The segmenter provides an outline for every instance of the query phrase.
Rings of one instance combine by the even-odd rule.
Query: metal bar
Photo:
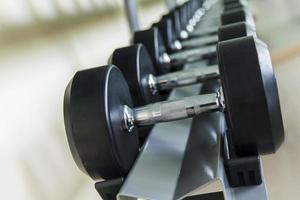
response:
[[[127,19],[131,33],[135,33],[133,32],[140,30],[140,25],[138,13],[138,9],[136,0],[125,0],[124,2],[126,14]]]
[[[172,100],[155,103],[140,107],[133,110],[134,116],[134,121],[137,126],[144,126],[153,125],[157,123],[166,122],[188,118],[204,113],[216,111],[220,109],[217,93],[202,95],[196,95],[194,96],[181,98],[180,100]]]
[[[197,69],[184,70],[182,71],[170,73],[152,78],[154,79],[154,88],[156,88],[160,91],[161,90],[166,90],[173,89],[177,87],[180,87],[204,82],[210,80],[219,78],[219,69],[217,65],[213,65],[215,66],[209,66],[205,68]]]
[[[213,43],[217,43],[218,41],[218,35],[208,35],[210,36],[206,36],[192,39],[186,40],[181,42],[182,47],[186,48],[189,47],[195,47],[204,45]]]
[[[196,58],[200,58],[206,55],[212,54],[216,52],[216,45],[209,45],[211,46],[202,47],[181,51],[180,52],[169,55],[172,61],[181,60],[191,59]]]

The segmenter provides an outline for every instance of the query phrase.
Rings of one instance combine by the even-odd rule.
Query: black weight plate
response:
[[[257,153],[264,154],[274,153],[280,146],[284,139],[284,131],[278,94],[277,85],[273,71],[269,53],[265,44],[251,36],[225,41],[218,43],[218,58],[222,84],[224,92],[226,108],[226,114],[229,130],[235,147],[239,155],[248,155]]]
[[[157,23],[153,24],[153,27],[157,27],[160,32],[164,43],[167,51],[169,53],[171,53],[177,50],[178,50],[174,44],[174,43],[176,40],[173,25],[171,19],[167,18],[163,19],[162,19]]]
[[[226,25],[238,22],[248,21],[248,18],[246,10],[242,8],[236,8],[238,9],[233,9],[229,11],[223,12],[221,15],[221,23],[222,25]]]
[[[162,62],[162,58],[164,53],[166,53],[166,51],[164,43],[158,28],[154,27],[151,27],[153,28],[147,30],[135,32],[133,39],[134,44],[139,44],[139,43],[144,45],[148,51],[154,64],[156,73],[160,75],[160,74],[164,74],[170,72],[170,68],[169,64],[166,64]]]
[[[159,51],[157,45],[157,33],[158,29],[156,28],[151,28],[151,29],[140,31],[135,32],[133,38],[133,44],[138,44],[140,43],[144,45],[147,49],[150,54],[152,59],[155,64],[160,64],[160,56]]]
[[[69,145],[74,159],[79,168],[96,180],[103,179],[110,179],[119,177],[123,177],[127,174],[134,162],[138,153],[139,148],[137,131],[135,129],[129,134],[122,129],[122,119],[123,117],[122,106],[125,105],[132,107],[132,102],[127,84],[120,71],[117,67],[111,66],[105,66],[77,72],[68,86],[65,94],[64,105],[64,112],[65,124]]]
[[[116,65],[122,72],[129,86],[130,91],[133,97],[134,95],[133,102],[135,107],[143,106],[143,105],[159,101],[158,93],[152,94],[149,88],[148,82],[148,78],[151,73],[154,77],[156,75],[155,72],[154,67],[149,54],[145,47],[141,44],[137,44],[128,47],[117,49],[113,53],[111,58],[112,64]]]
[[[236,38],[248,36],[255,36],[256,38],[256,34],[255,27],[253,27],[249,24],[245,22],[238,22],[232,24],[221,26],[218,31],[218,35],[219,41],[223,41]]]
[[[225,7],[224,8],[225,13],[226,12],[231,10],[236,9],[244,8],[244,6],[239,4],[231,4],[233,5],[229,5]]]
[[[179,14],[177,10],[175,10],[171,11],[171,12],[167,14],[162,16],[162,20],[164,20],[171,19],[172,23],[173,30],[173,34],[174,34],[176,38],[180,38],[181,36],[181,27]]]
[[[224,4],[224,11],[229,11],[235,9],[243,8],[245,6],[243,5],[239,2],[233,2],[231,3]]]
[[[231,4],[234,3],[232,4],[239,3],[240,3],[240,0],[223,0],[223,4],[226,5]]]

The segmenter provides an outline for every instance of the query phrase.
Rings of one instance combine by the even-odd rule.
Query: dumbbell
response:
[[[181,65],[187,62],[191,62],[203,58],[210,58],[216,56],[216,45],[211,45],[206,47],[198,48],[191,49],[187,51],[183,51],[176,53],[172,54],[168,54],[166,51],[165,45],[159,31],[156,27],[147,30],[135,32],[134,36],[133,43],[137,44],[140,43],[144,45],[147,49],[155,66],[155,70],[158,75],[167,73],[173,68],[180,68],[180,64]],[[219,41],[222,41],[235,38],[251,35],[255,35],[255,28],[249,24],[244,22],[240,22],[236,23],[222,26],[219,28],[218,37]],[[171,45],[173,41],[169,41],[167,46]],[[171,35],[170,30],[168,28],[168,34]]]
[[[111,55],[109,63],[118,66],[123,73],[125,78],[127,81],[132,94],[137,94],[133,101],[135,106],[139,106],[145,104],[152,103],[160,99],[159,95],[161,91],[168,91],[176,87],[180,87],[192,84],[199,83],[209,80],[219,78],[218,66],[207,66],[204,68],[198,68],[190,70],[180,71],[165,74],[157,76],[156,69],[147,50],[144,45],[140,44],[117,49]],[[220,39],[222,41],[241,37],[252,36],[256,37],[256,33],[250,26],[243,22],[221,27],[219,31]]]
[[[124,76],[128,84],[131,94],[136,96],[133,100],[133,106],[141,106],[147,104],[156,102],[160,100],[160,93],[164,91],[168,91],[175,88],[205,82],[210,80],[219,79],[220,75],[218,65],[206,66],[202,68],[198,68],[168,73],[163,75],[156,75],[153,63],[149,54],[146,48],[141,44],[134,45],[117,49],[111,55],[109,64],[115,65],[120,69]]]
[[[218,111],[224,111],[228,127],[234,146],[240,151],[236,152],[242,156],[274,153],[280,146],[284,138],[284,134],[277,87],[267,47],[260,41],[252,37],[245,37],[218,43],[218,59],[222,88],[217,93],[193,96],[175,100],[159,102],[138,107],[133,107],[132,98],[126,81],[120,70],[116,66],[110,65],[77,72],[67,87],[64,100],[64,114],[65,124],[69,145],[74,159],[81,170],[96,180],[103,179],[110,179],[126,176],[134,163],[139,152],[138,135],[138,127],[151,125],[161,122],[165,122],[192,117],[200,114]]]
[[[216,66],[209,66],[202,69],[196,69],[170,73],[164,75],[156,76],[155,70],[151,59],[145,47],[141,44],[137,44],[132,46],[116,49],[111,56],[108,63],[117,66],[122,71],[129,86],[130,92],[136,97],[132,100],[135,107],[155,102],[166,99],[170,90],[174,88],[206,81],[217,78],[219,78],[218,67]],[[140,128],[139,130],[140,145],[143,145],[153,126],[149,127]]]

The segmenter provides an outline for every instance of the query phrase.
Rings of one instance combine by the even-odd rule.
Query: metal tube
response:
[[[178,87],[199,83],[204,82],[212,79],[216,79],[219,78],[219,69],[217,65],[213,65],[215,66],[211,66],[199,69],[194,69],[176,72],[170,73],[152,78],[153,79],[148,79],[151,80],[151,85],[149,80],[149,86],[152,91],[153,91],[153,85],[156,91],[157,90],[167,90],[172,89],[176,87]],[[154,80],[154,85],[153,83]]]
[[[217,43],[218,41],[218,36],[216,35],[211,35],[209,36],[202,37],[186,40],[181,42],[182,47],[195,47],[213,43]]]
[[[216,45],[210,45],[212,46],[201,47],[203,48],[198,48],[182,51],[169,55],[171,61],[182,60],[186,60],[191,59],[200,58],[206,55],[212,54],[216,52]]]
[[[217,111],[221,108],[219,101],[219,94],[215,93],[214,94],[200,95],[188,97],[178,100],[160,102],[151,104],[137,108],[133,108],[134,121],[135,126],[145,126],[152,125],[158,123],[172,121],[187,118],[193,117],[202,113]]]
[[[137,4],[136,0],[125,0],[124,2],[125,6],[127,21],[128,21],[131,33],[135,33],[133,32],[140,30],[140,27],[138,13]]]

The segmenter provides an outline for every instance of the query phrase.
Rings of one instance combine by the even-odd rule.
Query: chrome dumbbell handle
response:
[[[193,96],[184,98],[179,100],[165,101],[151,104],[136,108],[129,108],[127,105],[123,106],[124,125],[124,129],[131,133],[134,127],[146,126],[153,125],[157,123],[166,122],[188,118],[204,113],[218,111],[224,109],[223,96],[221,89],[219,92],[210,94]]]
[[[202,37],[186,40],[182,41],[181,44],[182,47],[188,47],[199,46],[212,43],[217,43],[219,39],[217,35],[212,35],[208,36]]]
[[[200,48],[191,49],[187,50],[172,54],[169,55],[171,61],[182,60],[184,60],[190,57],[195,58],[193,57],[198,57],[200,58],[202,56],[215,53],[216,51],[216,45],[210,45],[212,46],[208,46]]]
[[[219,78],[219,70],[217,65],[213,65],[215,66],[210,66],[203,68],[194,69],[182,71],[170,73],[164,75],[158,76],[149,75],[148,80],[148,84],[150,91],[154,94],[159,91],[173,89],[173,88],[199,83],[213,79]]]

